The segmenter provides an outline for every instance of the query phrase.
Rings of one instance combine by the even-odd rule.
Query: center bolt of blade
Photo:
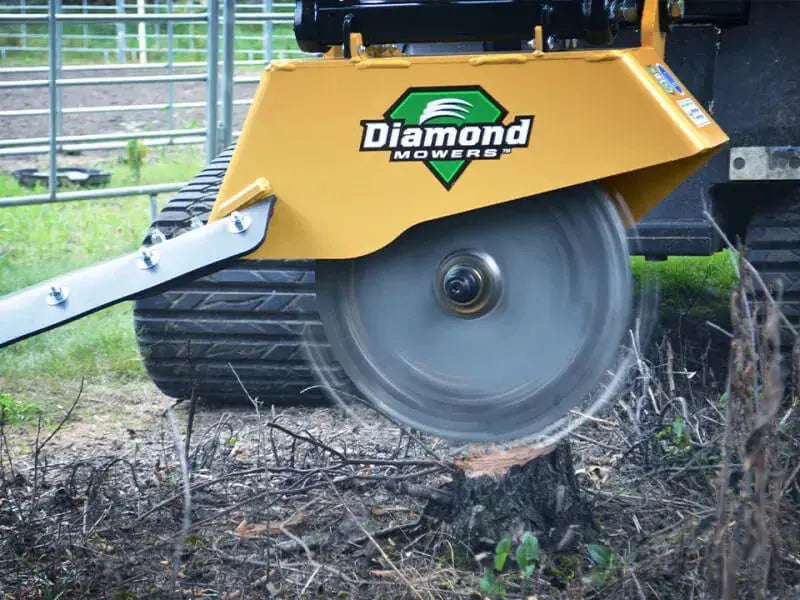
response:
[[[468,319],[480,317],[493,309],[501,297],[502,291],[502,277],[499,267],[493,258],[484,251],[464,249],[450,253],[440,262],[434,277],[434,296],[441,306],[459,317]]]
[[[480,272],[475,268],[471,266],[461,265],[454,265],[447,272],[443,280],[443,289],[446,297],[455,304],[465,306],[471,304],[480,296],[482,280]]]

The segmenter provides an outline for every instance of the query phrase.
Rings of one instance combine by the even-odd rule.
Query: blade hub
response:
[[[496,262],[486,253],[473,250],[461,250],[448,255],[437,268],[435,279],[434,292],[440,304],[460,317],[473,318],[485,314],[495,306],[501,295],[502,281],[500,270]]]

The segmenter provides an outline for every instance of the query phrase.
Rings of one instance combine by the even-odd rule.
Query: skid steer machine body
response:
[[[406,57],[396,50],[363,46],[361,33],[350,33],[351,56],[299,61],[275,61],[265,70],[210,219],[223,217],[237,206],[225,201],[259,177],[266,177],[279,200],[267,240],[250,258],[292,258],[337,259],[361,256],[381,248],[417,223],[596,180],[620,203],[628,218],[636,222],[726,143],[727,137],[663,62],[664,36],[660,29],[657,0],[647,0],[641,20],[641,47],[544,53],[541,26],[532,51]]]

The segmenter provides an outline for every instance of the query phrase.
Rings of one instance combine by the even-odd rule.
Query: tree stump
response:
[[[450,496],[449,502],[429,502],[425,514],[439,523],[446,533],[463,542],[475,553],[492,550],[497,542],[508,534],[516,544],[527,530],[537,537],[543,549],[550,551],[566,551],[574,549],[580,541],[595,530],[590,510],[580,492],[575,475],[569,444],[563,441],[553,449],[541,450],[523,446],[509,450],[493,450],[485,454],[473,455],[457,462],[460,470],[454,480],[442,487]]]

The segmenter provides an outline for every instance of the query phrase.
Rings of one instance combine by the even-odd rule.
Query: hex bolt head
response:
[[[69,288],[65,286],[61,286],[57,284],[52,284],[46,297],[46,303],[51,306],[54,306],[62,303],[66,301],[69,295]]]
[[[152,228],[149,235],[149,244],[147,245],[153,246],[162,243],[166,241],[166,237],[163,232],[162,232],[157,228]]]
[[[228,226],[228,231],[232,233],[242,233],[249,228],[251,221],[250,217],[235,210],[229,217]]]
[[[139,269],[146,270],[151,269],[157,265],[159,261],[159,257],[158,253],[150,248],[144,247],[139,250],[137,262],[137,266]]]
[[[667,4],[667,9],[668,15],[671,19],[676,20],[682,19],[685,11],[684,0],[669,0]]]

